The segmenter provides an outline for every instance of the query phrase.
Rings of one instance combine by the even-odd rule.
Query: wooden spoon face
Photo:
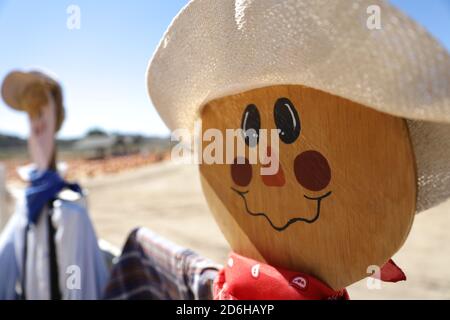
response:
[[[368,266],[381,266],[391,258],[403,244],[410,230],[414,218],[416,199],[416,177],[414,157],[406,122],[402,119],[381,113],[339,97],[301,86],[276,86],[258,89],[213,101],[204,107],[202,114],[202,132],[217,128],[226,137],[226,130],[243,128],[278,129],[280,135],[278,148],[268,138],[266,155],[279,160],[279,167],[275,174],[263,175],[261,169],[268,167],[260,162],[249,164],[250,154],[259,148],[259,142],[251,143],[247,134],[246,164],[201,164],[200,169],[204,192],[214,215],[231,246],[237,253],[266,262],[274,266],[307,273],[317,277],[338,290],[368,276]],[[238,135],[238,140],[245,141],[246,135]],[[208,142],[203,142],[203,148],[207,147]],[[223,153],[227,152],[224,142]]]

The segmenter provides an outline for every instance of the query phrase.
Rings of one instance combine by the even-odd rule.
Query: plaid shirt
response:
[[[126,300],[213,300],[213,283],[219,271],[222,267],[188,249],[183,248],[172,243],[146,229],[142,228],[132,232],[125,245],[121,256],[113,268],[105,293],[104,299]]]

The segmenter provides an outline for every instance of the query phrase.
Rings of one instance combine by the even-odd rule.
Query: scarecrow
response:
[[[105,261],[97,243],[97,238],[87,212],[85,195],[79,185],[66,182],[57,170],[57,152],[55,142],[55,135],[60,129],[64,120],[64,112],[62,88],[56,80],[41,72],[26,72],[14,71],[7,75],[2,85],[2,96],[7,105],[16,110],[25,112],[29,116],[30,130],[28,148],[33,164],[20,170],[20,175],[28,184],[24,198],[19,200],[17,209],[0,237],[0,299],[56,300],[63,299],[100,299],[108,275]]]
[[[305,0],[193,0],[177,16],[164,36],[148,68],[148,89],[152,102],[170,129],[186,128],[192,130],[197,119],[202,119],[202,133],[214,128],[224,134],[227,129],[241,129],[240,142],[245,144],[246,153],[225,164],[200,164],[200,174],[204,192],[211,210],[233,250],[227,263],[215,282],[215,299],[348,299],[346,287],[368,276],[368,270],[380,270],[373,275],[383,280],[396,282],[407,278],[390,258],[404,245],[416,214],[438,205],[450,196],[450,59],[447,51],[422,28],[388,3],[381,0],[335,1]],[[381,9],[381,29],[371,30],[367,24],[369,7],[374,5]],[[249,158],[254,151],[278,163],[271,174],[261,174],[267,162],[252,163]],[[279,144],[274,145],[261,133],[265,130],[278,132]]]

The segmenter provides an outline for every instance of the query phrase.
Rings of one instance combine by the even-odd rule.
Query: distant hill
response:
[[[22,157],[27,155],[27,140],[19,137],[7,134],[0,133],[0,159],[7,159],[13,157],[21,156]],[[171,146],[170,138],[149,137],[138,135],[129,135],[116,133],[113,135],[117,135],[123,138],[133,138],[137,147],[142,151],[153,151],[168,150]],[[58,139],[57,142],[58,150],[62,152],[76,155],[80,152],[76,149],[77,142],[87,139],[88,135],[86,137],[75,139]],[[105,133],[107,137],[110,134]]]
[[[27,147],[27,140],[23,139],[19,137],[10,135],[2,134],[0,132],[0,149],[4,148],[9,149],[19,149]],[[70,139],[66,140],[57,140],[57,143],[58,147],[66,148],[70,148],[72,144],[76,141],[78,140],[75,139]]]
[[[22,139],[21,138],[9,135],[5,135],[0,133],[0,148],[9,148],[7,149],[13,148],[17,148],[26,147],[27,143],[26,140]]]

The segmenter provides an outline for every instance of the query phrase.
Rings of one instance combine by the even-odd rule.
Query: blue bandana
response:
[[[26,197],[28,218],[29,224],[36,224],[45,205],[51,201],[56,199],[58,194],[64,189],[68,189],[81,194],[82,191],[79,185],[68,183],[62,179],[58,173],[54,171],[49,170],[42,172],[35,171],[30,174],[30,185],[26,190]]]

